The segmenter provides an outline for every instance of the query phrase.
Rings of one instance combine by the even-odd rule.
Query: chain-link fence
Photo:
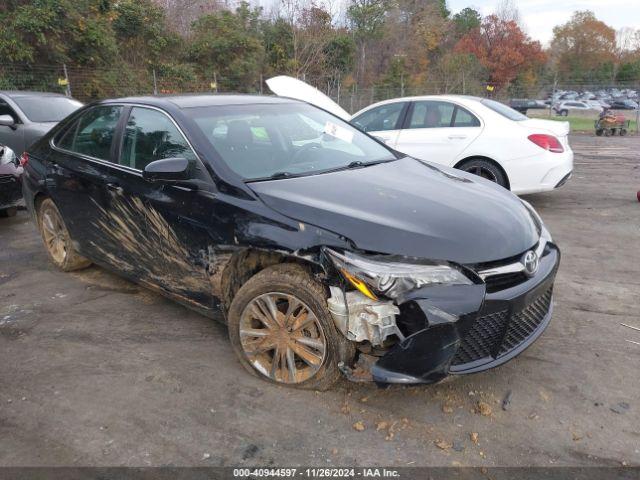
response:
[[[84,67],[61,65],[22,65],[0,64],[0,90],[32,90],[65,93],[85,102],[106,98],[138,95],[215,92],[220,93],[271,93],[265,81],[270,75],[253,75],[249,78],[227,78],[214,71],[206,74],[194,67],[184,69],[148,68],[133,67],[111,68]],[[557,91],[595,92],[603,90],[626,95],[630,91],[640,91],[640,82],[609,84],[600,84],[578,80],[562,83],[543,83],[519,87],[515,86],[493,92],[487,89],[488,83],[482,79],[465,80],[463,73],[457,78],[446,81],[427,81],[421,87],[399,86],[370,86],[363,88],[355,84],[345,84],[338,81],[316,81],[308,76],[305,80],[328,95],[348,111],[353,113],[375,102],[398,97],[437,94],[461,94],[493,97],[506,102],[513,98],[546,100]]]

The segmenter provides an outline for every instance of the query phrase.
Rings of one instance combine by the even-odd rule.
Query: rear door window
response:
[[[453,126],[453,116],[455,108],[454,104],[448,102],[436,101],[419,101],[414,103],[413,107],[407,128],[411,129],[428,128],[444,128]]]
[[[122,113],[122,106],[109,106],[97,106],[84,113],[74,125],[66,131],[56,143],[58,147],[72,152],[85,155],[102,160],[113,161],[111,150],[118,122]]]

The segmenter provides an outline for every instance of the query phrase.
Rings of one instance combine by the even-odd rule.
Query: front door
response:
[[[394,102],[377,106],[358,115],[351,120],[351,123],[371,135],[383,141],[392,148],[396,148],[398,136],[400,132],[400,128],[409,102]]]
[[[108,191],[109,198],[104,220],[111,227],[104,232],[119,246],[115,260],[117,269],[126,271],[134,279],[158,288],[189,304],[209,309],[215,302],[209,273],[217,260],[216,246],[223,242],[214,227],[215,223],[211,206],[215,193],[211,178],[178,127],[165,112],[151,107],[134,106],[128,109],[118,150],[118,165],[114,167],[115,186]],[[142,172],[151,161],[181,157],[194,162],[195,178],[200,181],[197,189],[163,183],[154,183],[143,179]]]

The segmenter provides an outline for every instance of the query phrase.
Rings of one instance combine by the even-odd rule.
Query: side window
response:
[[[456,127],[477,127],[481,126],[480,122],[477,117],[476,117],[464,108],[457,106],[453,126]]]
[[[0,115],[9,115],[13,118],[14,122],[19,123],[20,119],[16,113],[13,109],[8,103],[3,100],[0,100]]]
[[[452,126],[453,114],[455,109],[455,105],[448,102],[432,101],[420,101],[414,103],[412,114],[407,128],[413,129],[420,128],[440,128]]]
[[[116,126],[119,120],[122,110],[122,106],[100,106],[91,109],[82,115],[78,121],[62,134],[58,142],[56,142],[58,147],[77,153],[88,155],[92,157],[108,161],[112,161],[111,154],[111,147],[115,132]]]
[[[125,128],[120,164],[128,166],[142,171],[148,164],[156,160],[175,157],[181,157],[194,161],[196,157],[185,139],[168,116],[159,111],[141,107],[133,107]]]
[[[397,102],[380,106],[367,111],[352,120],[353,124],[367,132],[394,130],[398,128],[398,122],[406,102]]]

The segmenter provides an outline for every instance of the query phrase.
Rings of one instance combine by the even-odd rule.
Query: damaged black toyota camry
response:
[[[552,315],[552,289],[561,254],[534,209],[504,189],[482,178],[401,155],[326,111],[299,101],[272,96],[187,96],[123,98],[95,103],[72,114],[22,156],[24,198],[36,221],[51,261],[65,272],[95,263],[228,324],[229,337],[240,361],[248,371],[275,383],[304,388],[328,388],[338,377],[387,383],[431,383],[450,375],[477,372],[500,365],[523,351],[544,331]]]

